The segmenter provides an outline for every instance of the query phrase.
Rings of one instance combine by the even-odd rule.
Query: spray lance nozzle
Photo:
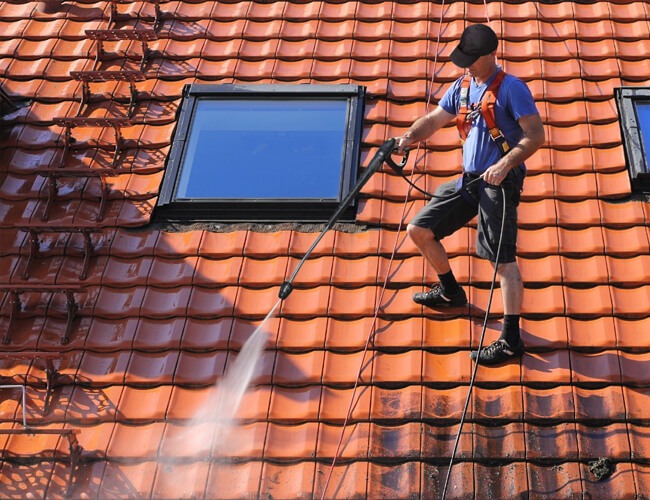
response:
[[[331,217],[323,230],[307,251],[288,280],[284,281],[280,288],[278,296],[282,300],[286,299],[293,290],[293,282],[299,270],[327,231],[331,228],[347,207],[359,193],[361,189],[375,172],[380,168],[384,161],[388,162],[391,168],[398,169],[398,173],[404,167],[408,158],[408,151],[405,150],[403,159],[400,164],[396,164],[390,157],[396,149],[396,140],[392,138],[382,144],[361,175],[356,184],[340,204],[335,212]]]
[[[284,281],[280,288],[278,295],[281,300],[283,300],[287,298],[293,290],[293,286],[291,282],[289,281]]]

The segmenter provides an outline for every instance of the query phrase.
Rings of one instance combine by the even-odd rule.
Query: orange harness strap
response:
[[[494,111],[498,93],[501,84],[505,76],[505,72],[500,70],[486,91],[480,103],[480,113],[484,118],[492,140],[497,143],[503,155],[507,154],[510,148],[502,132],[497,126]],[[477,114],[477,110],[470,110],[468,106],[470,81],[470,76],[465,76],[461,84],[460,93],[460,101],[459,112],[456,118],[456,123],[462,144],[466,139],[468,134],[473,120]]]

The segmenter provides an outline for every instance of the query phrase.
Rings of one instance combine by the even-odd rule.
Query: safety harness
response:
[[[480,106],[476,109],[471,109],[468,105],[471,77],[467,74],[461,83],[460,92],[460,104],[459,111],[456,118],[456,123],[462,143],[466,140],[468,134],[473,120],[480,114],[484,119],[488,128],[491,138],[497,145],[500,149],[503,155],[507,154],[510,148],[502,132],[498,127],[496,123],[495,114],[494,110],[500,86],[506,74],[503,70],[499,70],[493,81],[488,87],[480,102]]]

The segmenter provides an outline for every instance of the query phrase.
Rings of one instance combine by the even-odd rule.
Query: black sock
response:
[[[520,335],[520,326],[519,328],[520,315],[504,315],[503,328],[500,338],[506,341],[510,347],[514,347],[519,343]]]
[[[438,276],[442,287],[444,292],[454,296],[458,292],[459,286],[451,270],[444,274],[439,274]]]

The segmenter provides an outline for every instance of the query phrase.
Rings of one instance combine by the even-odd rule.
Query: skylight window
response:
[[[358,166],[360,138],[362,129],[364,88],[354,85],[190,85],[186,90],[158,204],[158,212],[163,218],[194,220],[326,220],[354,185]]]
[[[621,120],[621,127],[625,153],[629,168],[633,190],[646,192],[650,191],[650,87],[628,87],[615,89],[617,103]]]

